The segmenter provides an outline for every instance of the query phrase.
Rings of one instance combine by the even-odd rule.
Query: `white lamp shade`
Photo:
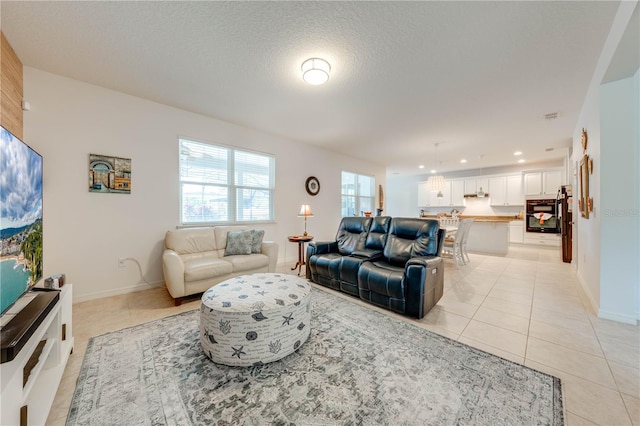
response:
[[[311,210],[310,205],[306,204],[302,204],[304,205],[301,205],[300,210],[298,214],[298,217],[310,217],[314,216],[312,211]]]
[[[427,181],[427,188],[431,191],[441,191],[445,189],[445,180],[443,176],[439,175],[434,175],[436,176],[430,176]]]
[[[311,58],[303,62],[301,69],[303,73],[303,78],[306,83],[313,85],[319,85],[323,84],[327,82],[329,78],[329,74],[331,70],[330,64],[326,61],[322,59],[318,58]]]

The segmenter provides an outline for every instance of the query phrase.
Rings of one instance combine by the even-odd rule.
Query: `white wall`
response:
[[[589,192],[594,201],[594,210],[590,214],[589,220],[581,217],[577,204],[577,200],[581,191],[577,182],[572,183],[576,195],[574,199],[573,216],[574,223],[573,234],[574,239],[573,244],[576,249],[576,255],[573,260],[578,277],[595,311],[598,311],[600,304],[600,214],[600,176],[601,172],[600,153],[599,84],[595,90],[590,90],[583,106],[573,137],[574,142],[573,157],[574,164],[582,159],[583,151],[580,143],[582,127],[588,132],[588,144],[586,152],[594,162],[594,171],[590,177]]]
[[[162,284],[161,256],[165,232],[179,225],[178,136],[182,136],[274,154],[276,158],[276,193],[275,222],[255,226],[266,231],[265,238],[280,243],[280,261],[295,262],[297,245],[288,242],[286,236],[303,232],[303,220],[296,215],[302,203],[310,203],[316,217],[308,219],[308,232],[318,240],[334,239],[340,217],[341,170],[376,176],[376,183],[385,185],[385,170],[383,166],[368,163],[314,147],[84,83],[31,68],[24,67],[24,98],[31,103],[31,110],[24,114],[24,140],[44,156],[44,275],[66,272],[68,281],[74,283],[74,295],[76,302],[146,288],[134,263],[129,262],[125,268],[117,268],[118,257],[134,257],[140,262],[145,279],[154,284]],[[132,158],[132,191],[131,195],[88,193],[88,157],[90,153]],[[305,193],[304,182],[308,176],[316,176],[321,184],[321,192],[314,198]]]
[[[600,228],[601,242],[600,299],[599,316],[634,323],[638,310],[638,293],[640,286],[637,264],[640,257],[640,242],[637,237],[640,230],[640,199],[638,195],[640,183],[638,156],[640,145],[639,131],[640,123],[640,112],[638,106],[640,95],[640,70],[633,77],[601,85],[600,107],[601,145],[607,148],[601,150],[600,165],[604,173],[600,174],[601,200]]]
[[[383,214],[394,217],[418,217],[420,210],[418,207],[418,182],[426,179],[421,176],[411,175],[412,176],[394,175],[388,175],[386,184],[387,186],[387,193],[385,197],[387,207]]]
[[[637,301],[638,281],[635,282],[635,291],[626,291],[626,296],[617,293],[617,286],[610,287],[608,282],[601,282],[601,268],[603,252],[617,253],[622,250],[628,240],[613,242],[606,237],[601,239],[608,227],[602,228],[603,210],[611,208],[601,196],[610,189],[611,183],[607,176],[611,173],[616,176],[618,166],[611,164],[606,155],[602,158],[602,152],[614,148],[609,144],[617,142],[609,139],[609,128],[607,123],[607,134],[603,137],[601,129],[601,83],[638,2],[621,2],[619,9],[597,64],[573,134],[573,159],[574,164],[582,157],[583,152],[580,141],[582,127],[588,131],[588,146],[586,152],[593,160],[594,168],[589,184],[589,192],[594,201],[594,210],[588,219],[580,217],[577,206],[577,197],[574,197],[574,244],[576,251],[574,262],[580,282],[593,308],[600,316],[626,322],[635,323],[635,319],[629,319],[627,302],[620,297],[631,297]],[[619,180],[617,185],[625,185],[625,181],[637,175],[640,166],[637,162],[629,168],[621,168],[622,172],[626,171],[625,180]],[[618,195],[633,198],[637,196],[638,192],[622,191]],[[607,92],[605,105],[612,106]],[[637,234],[629,233],[626,238],[636,238]],[[606,311],[600,309],[606,300]],[[579,189],[576,185],[574,191],[578,194]],[[610,258],[605,254],[605,260]],[[636,319],[638,305],[636,305]]]

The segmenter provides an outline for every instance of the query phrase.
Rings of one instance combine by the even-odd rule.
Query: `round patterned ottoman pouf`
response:
[[[248,366],[258,363],[266,363],[278,360],[295,351],[306,341],[310,333],[311,306],[310,301],[311,288],[305,279],[284,274],[263,273],[236,277],[225,281],[207,290],[202,297],[200,316],[200,339],[203,352],[214,362],[231,366]]]

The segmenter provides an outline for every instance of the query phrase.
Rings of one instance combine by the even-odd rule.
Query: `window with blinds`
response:
[[[341,212],[342,216],[361,216],[365,212],[373,212],[375,200],[375,177],[342,171],[342,187],[341,191],[342,195]]]
[[[180,177],[181,223],[185,225],[196,224],[250,222],[257,221],[273,221],[275,180],[274,176],[275,158],[266,154],[244,151],[233,148],[208,144],[179,138],[180,162]]]

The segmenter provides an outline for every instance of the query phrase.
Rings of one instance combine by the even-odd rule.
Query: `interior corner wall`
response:
[[[600,164],[603,172],[600,176],[601,211],[600,218],[601,252],[600,285],[600,308],[598,313],[600,317],[631,323],[636,323],[638,309],[638,293],[640,286],[640,278],[637,265],[640,258],[640,242],[637,237],[640,231],[640,200],[638,196],[640,183],[638,156],[640,145],[639,133],[640,117],[638,106],[640,97],[639,86],[640,70],[634,77],[603,84],[600,91],[601,145],[607,149],[601,149]]]
[[[573,148],[572,160],[575,165],[584,154],[580,143],[582,127],[588,131],[588,146],[586,152],[593,161],[594,168],[589,181],[590,197],[593,197],[593,211],[588,219],[581,217],[577,207],[577,197],[574,197],[574,223],[573,242],[576,252],[573,262],[581,285],[595,312],[610,319],[636,323],[630,320],[626,311],[622,313],[614,300],[606,300],[608,311],[601,311],[602,295],[608,291],[601,281],[601,255],[604,250],[621,250],[620,246],[602,245],[602,212],[610,207],[602,204],[602,192],[601,184],[602,176],[610,172],[609,162],[602,163],[601,152],[610,148],[602,142],[600,114],[601,102],[601,84],[609,66],[637,5],[637,2],[621,2],[610,31],[597,63],[573,133]],[[574,179],[575,194],[579,194],[579,186]],[[620,186],[626,184],[619,181]]]
[[[144,279],[153,285],[161,285],[163,281],[161,257],[165,232],[179,226],[178,136],[188,137],[207,142],[223,144],[276,155],[275,221],[254,226],[265,230],[265,239],[279,242],[279,263],[294,264],[297,257],[297,244],[287,242],[287,236],[302,233],[304,221],[296,216],[302,203],[311,204],[315,217],[308,219],[308,231],[318,240],[334,239],[341,216],[341,171],[345,170],[374,176],[377,183],[385,185],[385,168],[313,146],[289,140],[218,120],[34,69],[24,67],[24,93],[32,108],[24,116],[25,141],[44,156],[43,211],[44,233],[44,276],[64,272],[74,285],[74,301],[81,301],[148,288],[134,262],[126,262],[124,268],[118,268],[118,257],[132,257],[140,262]],[[88,192],[88,161],[90,153],[130,158],[132,162],[132,190],[130,195],[93,193]],[[316,176],[322,185],[318,196],[307,195],[304,185],[307,176]]]

